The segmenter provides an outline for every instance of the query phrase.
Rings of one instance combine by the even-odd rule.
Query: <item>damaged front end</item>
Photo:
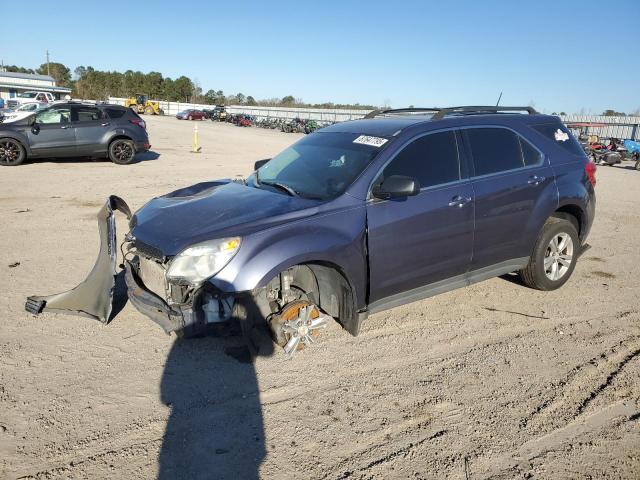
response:
[[[213,324],[222,324],[231,320],[236,298],[232,295],[222,293],[207,281],[197,285],[168,281],[167,274],[170,260],[153,248],[149,248],[143,243],[128,235],[123,246],[124,258],[125,278],[129,300],[142,313],[149,317],[167,333],[174,332],[187,336],[192,336],[203,332]]]
[[[186,282],[168,281],[167,271],[171,261],[158,249],[145,244],[128,233],[122,245],[124,278],[129,299],[136,308],[163,328],[166,333],[174,332],[188,336],[197,335],[213,324],[221,324],[231,320],[233,308],[236,300],[235,296],[217,291],[209,282],[193,285]],[[125,201],[116,196],[110,196],[97,215],[100,238],[99,256],[87,278],[72,290],[49,296],[29,296],[24,309],[31,313],[38,314],[44,311],[81,315],[107,323],[111,320],[116,289],[116,279],[120,272],[117,263],[117,252],[115,211],[120,211],[131,221],[131,211]]]

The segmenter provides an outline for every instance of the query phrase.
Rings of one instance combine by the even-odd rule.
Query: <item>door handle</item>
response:
[[[109,126],[110,124],[110,122],[104,122],[106,123],[101,123],[101,126]]]
[[[528,184],[534,186],[538,185],[544,181],[545,179],[545,177],[537,176],[538,175],[534,175],[528,178]]]
[[[470,197],[465,197],[458,195],[454,196],[448,204],[449,207],[462,207],[468,203],[472,201]]]
[[[72,127],[69,125],[63,125],[59,128],[64,129],[66,129]]]

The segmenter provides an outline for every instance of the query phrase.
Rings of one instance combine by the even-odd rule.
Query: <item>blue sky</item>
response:
[[[629,112],[640,109],[640,29],[640,0],[580,1],[380,1],[280,1],[192,2],[78,1],[52,1],[8,2],[2,2],[2,18],[29,19],[28,28],[21,21],[5,21],[0,32],[0,59],[9,64],[35,67],[43,63],[48,48],[52,59],[71,67],[92,65],[95,69],[157,71],[173,78],[182,74],[198,80],[205,91],[211,88],[263,98],[291,95],[309,102],[365,103],[381,105],[388,101],[393,107],[476,104],[493,104],[503,90],[502,105],[534,105],[542,111],[598,113],[607,108]],[[140,27],[133,27],[136,19],[144,20]]]

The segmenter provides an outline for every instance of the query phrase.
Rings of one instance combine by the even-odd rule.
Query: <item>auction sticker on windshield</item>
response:
[[[385,144],[389,140],[384,138],[364,135],[361,135],[352,142],[355,143],[372,146],[376,147],[380,147]]]

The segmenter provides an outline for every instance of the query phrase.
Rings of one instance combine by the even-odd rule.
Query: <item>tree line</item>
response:
[[[222,90],[208,89],[205,93],[199,82],[183,75],[173,79],[154,71],[146,73],[130,70],[123,72],[97,70],[90,66],[79,66],[72,71],[63,64],[55,62],[40,65],[37,69],[21,67],[14,65],[4,66],[4,71],[13,72],[50,75],[55,79],[57,85],[72,88],[72,97],[77,98],[97,100],[106,100],[110,97],[129,97],[139,94],[148,95],[150,99],[175,102],[194,103],[216,105],[249,105],[324,108],[365,109],[369,110],[378,108],[372,105],[323,103],[317,104],[309,104],[291,95],[280,98],[257,100],[252,96],[241,93],[227,95]]]
[[[361,109],[372,110],[380,107],[371,105],[351,104],[338,104],[330,102],[312,104],[306,103],[301,99],[290,95],[280,98],[273,98],[257,100],[252,96],[241,93],[227,95],[221,90],[209,89],[204,93],[199,82],[183,75],[175,79],[164,77],[161,73],[153,71],[148,73],[129,70],[123,72],[97,70],[90,66],[78,66],[73,72],[63,64],[55,62],[40,65],[37,69],[21,67],[14,65],[4,66],[5,71],[12,72],[51,75],[59,86],[72,88],[72,97],[77,98],[99,100],[106,100],[110,97],[129,97],[139,94],[146,94],[152,99],[166,101],[218,105],[232,105],[298,107],[333,109]],[[626,116],[628,114],[607,108],[601,115],[608,116]],[[628,115],[640,115],[639,109]],[[559,115],[567,115],[564,111]]]

